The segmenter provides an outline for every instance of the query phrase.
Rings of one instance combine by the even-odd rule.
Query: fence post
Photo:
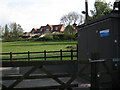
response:
[[[73,50],[71,48],[71,60],[73,60]]]
[[[62,62],[62,49],[60,49],[60,59]]]
[[[28,50],[28,61],[30,61],[30,52]]]
[[[12,61],[12,52],[10,52],[10,61]]]
[[[44,50],[44,58],[46,62],[46,50]]]

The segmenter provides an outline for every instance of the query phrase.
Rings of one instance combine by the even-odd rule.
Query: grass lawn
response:
[[[16,42],[3,42],[2,45],[2,53],[8,53],[12,52],[13,53],[26,52],[30,51],[31,52],[43,52],[44,50],[49,51],[59,51],[60,49],[65,50],[71,50],[66,48],[68,46],[76,46],[77,42],[78,41],[46,41],[48,42],[44,41],[18,41]],[[26,58],[28,57],[26,53],[26,55],[22,54],[16,54],[12,56],[14,57],[12,58],[19,58],[23,57],[21,58]],[[42,53],[35,54],[37,53],[33,54],[30,54],[30,57],[44,57],[44,54]],[[59,56],[60,54],[60,52],[55,52],[57,53],[49,53],[48,52],[47,57],[55,56]],[[63,52],[63,56],[67,55],[71,55],[71,53],[69,52]],[[46,60],[60,60],[60,58],[49,58]],[[6,55],[4,56],[3,54],[2,58],[10,58],[10,55]],[[68,60],[72,59],[70,57],[66,57],[66,59],[64,56],[63,60]],[[43,59],[32,59],[35,60],[45,60]],[[76,55],[76,52],[74,52],[74,55]],[[76,57],[73,58],[76,59]]]
[[[17,52],[28,52],[26,51],[35,52],[41,52],[45,50],[49,51],[53,51],[60,50],[60,49],[67,50],[66,47],[69,46],[76,46],[77,42],[78,41],[18,41],[16,42],[2,42],[2,53]]]

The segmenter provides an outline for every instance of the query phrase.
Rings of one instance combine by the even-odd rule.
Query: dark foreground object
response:
[[[116,58],[120,58],[120,13],[111,13],[111,14],[101,17],[98,19],[90,21],[82,25],[78,26],[79,30],[78,39],[78,56],[79,60],[86,60],[93,59],[93,60],[97,59],[101,59]]]
[[[24,70],[25,68],[24,72],[20,72],[21,73],[13,75],[15,74],[6,75],[2,76],[3,81],[2,86],[3,90],[10,89],[25,89],[25,88],[29,90],[34,89],[44,89],[42,90],[49,89],[63,89],[74,90],[73,87],[78,87],[76,90],[79,89],[79,84],[84,84],[82,83],[89,84],[90,84],[90,86],[84,89],[97,90],[106,90],[109,88],[110,88],[109,90],[111,90],[117,87],[118,88],[120,88],[119,85],[120,87],[120,60],[112,59],[107,59],[105,60],[94,60],[88,61],[84,60],[82,61],[77,60],[65,61],[4,61],[3,63],[3,67],[25,67]],[[26,82],[32,82],[32,80],[37,80],[39,79],[43,79],[42,83],[40,84],[40,82],[37,83],[38,87],[34,84],[36,83],[30,84]],[[45,81],[43,80],[48,79],[52,80],[53,81],[45,80],[51,85],[45,86],[44,85]],[[13,82],[12,83],[8,83],[9,85],[6,84],[6,82],[4,83],[5,80],[13,80]],[[54,82],[52,86],[52,83],[54,80],[55,81],[55,85]],[[31,86],[24,87],[27,85],[27,84]],[[28,66],[30,68],[27,70]],[[38,86],[41,85],[42,85],[43,83],[43,86]],[[24,83],[26,84],[22,84],[22,82]],[[38,71],[39,69],[40,71],[40,72]],[[66,80],[66,81],[63,80],[67,79]],[[23,71],[23,69],[21,70]],[[36,71],[38,72],[35,72]],[[25,81],[26,80],[28,81]]]

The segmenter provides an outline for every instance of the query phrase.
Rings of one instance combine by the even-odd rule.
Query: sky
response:
[[[21,25],[24,30],[24,32],[29,32],[33,29],[31,28],[40,28],[40,26],[44,26],[48,24],[53,25],[61,24],[60,23],[60,18],[64,15],[68,14],[69,12],[73,12],[73,11],[78,13],[81,14],[81,12],[85,10],[85,0],[0,0],[0,24],[2,27],[6,24],[14,22]],[[94,8],[94,4],[95,0],[88,0],[89,10],[92,10]],[[116,0],[104,0],[107,2],[112,2],[112,3]]]

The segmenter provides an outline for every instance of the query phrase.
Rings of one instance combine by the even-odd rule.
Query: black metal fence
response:
[[[21,60],[19,61],[23,60],[27,61],[36,60],[45,60],[43,61],[50,60],[77,60],[78,54],[77,50],[72,50],[74,49],[69,50],[65,50],[63,51],[62,49],[58,51],[48,51],[44,50],[43,52],[29,52],[31,51],[26,52],[14,53],[13,52],[7,53],[0,53],[0,54],[2,57],[2,61],[7,61],[5,60],[9,61],[8,60],[10,61]]]

